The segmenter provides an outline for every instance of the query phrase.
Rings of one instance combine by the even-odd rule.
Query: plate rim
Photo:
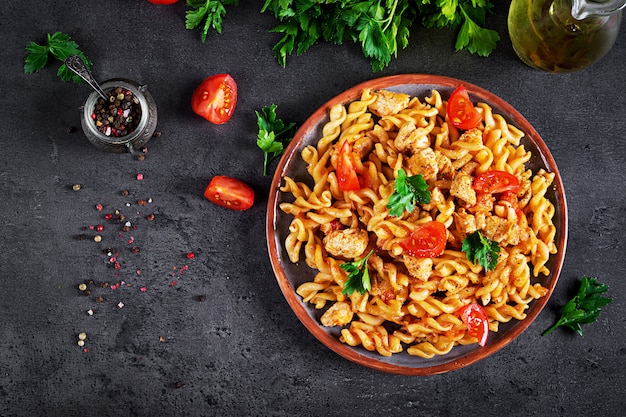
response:
[[[399,74],[375,78],[356,84],[331,98],[313,112],[299,128],[279,161],[272,178],[266,214],[266,241],[273,272],[283,295],[294,313],[311,334],[328,348],[346,359],[366,367],[388,373],[412,376],[421,376],[439,374],[462,368],[488,357],[500,350],[513,341],[531,325],[542,311],[553,293],[559,279],[563,264],[567,245],[568,223],[568,210],[562,179],[553,156],[543,139],[526,118],[505,100],[485,89],[469,82],[447,76],[430,74]],[[298,155],[299,144],[310,129],[317,127],[328,114],[331,107],[337,104],[346,104],[358,98],[365,88],[377,89],[398,87],[403,85],[430,86],[444,87],[451,90],[462,84],[466,87],[473,102],[482,101],[495,108],[494,113],[500,114],[509,121],[515,121],[515,126],[520,129],[539,150],[543,165],[555,174],[553,184],[555,199],[554,203],[559,214],[556,245],[561,250],[554,257],[547,295],[534,301],[528,315],[494,343],[473,350],[448,362],[424,367],[410,367],[387,362],[383,356],[378,359],[361,354],[358,347],[352,347],[339,341],[322,328],[321,324],[312,319],[284,271],[278,247],[284,243],[277,241],[274,225],[280,211],[277,205],[281,184],[288,162]],[[425,360],[417,357],[416,360]]]

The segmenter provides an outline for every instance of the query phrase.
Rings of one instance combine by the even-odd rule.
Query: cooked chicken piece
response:
[[[411,171],[414,175],[421,174],[425,181],[436,178],[438,171],[438,166],[436,154],[429,146],[412,155],[407,162]]]
[[[356,140],[353,144],[352,150],[359,158],[363,160],[365,158],[370,154],[374,147],[374,141],[369,137],[365,136]]]
[[[321,317],[320,320],[323,326],[329,327],[336,326],[342,326],[347,324],[351,321],[353,317],[353,313],[349,304],[345,302],[337,302],[332,305],[329,308]]]
[[[476,169],[480,164],[474,161],[470,161],[461,167],[460,171],[473,176]]]
[[[468,208],[469,211],[474,214],[479,213],[489,213],[493,211],[495,198],[492,194],[484,193],[478,193],[476,199],[476,204]]]
[[[469,206],[476,204],[476,193],[473,187],[473,180],[472,176],[463,172],[457,172],[453,178],[450,190],[450,194],[465,202]]]
[[[449,178],[452,172],[452,166],[450,158],[442,154],[438,151],[435,152],[437,162],[439,175],[445,178]]]
[[[400,128],[394,140],[395,147],[401,152],[409,155],[413,155],[421,150],[430,146],[430,140],[426,134],[425,135],[422,129],[417,129],[414,123],[406,122]]]
[[[456,223],[456,229],[464,235],[468,235],[478,230],[475,216],[467,212],[464,208],[460,208],[454,215],[455,225]]]
[[[368,106],[369,110],[374,114],[380,117],[392,115],[396,114],[408,107],[410,101],[410,97],[408,94],[396,93],[386,90],[380,90],[372,93],[377,96],[377,100]]]
[[[446,200],[445,196],[444,195],[439,187],[434,187],[431,191],[431,196],[430,203],[421,205],[423,209],[429,211],[437,207],[438,204],[444,204]]]
[[[422,281],[427,281],[430,277],[432,273],[433,267],[433,262],[431,258],[418,258],[403,254],[403,261],[408,271],[409,275]]]
[[[323,241],[326,251],[332,255],[349,259],[353,259],[358,257],[364,253],[368,245],[369,240],[367,231],[361,229],[351,228],[349,229],[338,230],[332,231],[324,237]]]
[[[388,278],[382,276],[377,273],[371,276],[371,288],[369,291],[370,295],[380,297],[385,303],[394,298],[395,298],[395,291],[391,283]]]
[[[498,216],[487,216],[485,219],[485,226],[483,231],[485,236],[486,237],[497,242],[501,245],[517,245],[519,242],[528,238],[528,234],[515,222]]]
[[[482,145],[482,131],[476,128],[465,131],[458,139],[458,141],[465,142],[473,146],[474,147],[478,147]]]

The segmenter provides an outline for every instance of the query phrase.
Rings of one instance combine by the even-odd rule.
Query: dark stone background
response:
[[[278,66],[271,49],[279,36],[268,32],[277,22],[270,13],[260,14],[262,0],[227,8],[222,35],[212,33],[202,45],[199,32],[184,29],[185,3],[158,7],[143,0],[35,0],[0,2],[1,29],[0,114],[0,246],[2,286],[0,292],[0,406],[1,416],[326,416],[330,415],[495,416],[622,416],[626,401],[624,246],[625,219],[626,41],[625,27],[609,55],[592,67],[573,74],[553,75],[530,69],[517,60],[506,31],[507,2],[499,2],[488,22],[503,38],[489,58],[454,51],[455,31],[412,29],[410,43],[384,71],[374,74],[357,45],[318,44],[301,57],[290,56],[286,69]],[[482,86],[510,102],[534,125],[552,151],[562,174],[569,204],[570,236],[562,277],[546,309],[522,336],[491,357],[461,370],[430,377],[407,377],[380,373],[352,363],[333,353],[311,336],[292,313],[273,276],[266,248],[265,210],[271,178],[261,176],[262,156],[255,143],[257,128],[253,111],[276,102],[280,117],[301,123],[322,103],[351,86],[374,77],[403,73],[431,73],[454,77]],[[80,131],[79,109],[90,88],[62,82],[56,75],[57,62],[34,75],[22,74],[27,42],[43,42],[47,33],[69,33],[95,64],[92,71],[100,81],[121,76],[146,83],[158,103],[161,137],[151,140],[145,161],[96,150]],[[555,321],[562,305],[572,296],[582,275],[596,276],[609,285],[613,303],[606,307],[597,323],[584,327],[584,338],[562,329],[545,338],[540,334]],[[194,115],[189,105],[192,91],[206,76],[222,72],[231,73],[239,85],[239,102],[233,119],[217,127]],[[111,226],[104,230],[102,244],[73,238],[86,226],[102,223],[102,214],[117,207],[138,226],[133,233],[141,254],[120,253],[119,279],[100,250],[109,242],[125,247]],[[216,173],[242,178],[256,190],[256,206],[243,213],[224,210],[205,201],[201,192]],[[130,285],[113,291],[92,286],[92,296],[84,297],[76,286],[87,280],[114,282],[123,279]],[[76,345],[79,332],[87,332],[88,354]],[[149,211],[157,214],[154,223],[144,220]],[[137,200],[152,198],[147,207],[136,205]],[[103,213],[93,209],[98,202],[105,206]],[[197,255],[192,261],[184,256],[191,250]]]

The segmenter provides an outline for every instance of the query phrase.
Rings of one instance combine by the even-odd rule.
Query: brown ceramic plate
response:
[[[555,162],[544,141],[527,120],[505,101],[480,87],[452,78],[430,75],[408,74],[374,79],[355,86],[333,98],[312,114],[296,134],[279,163],[272,182],[268,203],[266,228],[269,254],[278,283],[288,303],[298,318],[315,337],[330,349],[347,359],[367,367],[386,372],[407,375],[427,375],[448,372],[476,362],[498,351],[520,335],[537,317],[548,301],[556,285],[565,255],[567,235],[567,210],[562,181]],[[557,228],[556,241],[558,253],[552,256],[548,264],[551,274],[546,277],[542,276],[538,279],[548,290],[548,295],[531,303],[524,321],[513,320],[501,324],[498,333],[491,332],[486,346],[481,348],[476,344],[464,346],[455,346],[449,354],[428,359],[410,356],[404,352],[385,357],[360,347],[352,347],[339,341],[340,327],[323,327],[318,320],[324,311],[316,310],[310,303],[304,303],[294,290],[302,283],[312,280],[317,271],[311,269],[302,261],[296,264],[291,263],[284,248],[284,243],[292,217],[283,213],[278,207],[281,202],[290,201],[290,197],[279,191],[283,176],[287,175],[298,181],[310,182],[305,165],[300,156],[301,150],[307,145],[317,143],[324,125],[328,120],[328,111],[334,105],[340,103],[345,104],[359,98],[364,88],[387,89],[423,98],[431,95],[431,89],[437,89],[445,100],[460,83],[466,87],[473,102],[484,102],[491,106],[494,112],[499,114],[527,134],[522,142],[533,155],[527,166],[536,172],[540,167],[556,174],[553,186],[546,196],[555,204],[556,212],[553,220]]]

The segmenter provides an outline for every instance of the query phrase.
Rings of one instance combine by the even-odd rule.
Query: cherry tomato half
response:
[[[192,98],[192,108],[195,113],[215,124],[222,124],[228,121],[231,117],[234,111],[237,100],[237,86],[233,78],[227,74],[218,74],[205,79],[194,92]]]
[[[411,233],[411,235],[399,243],[408,255],[419,258],[429,258],[436,257],[442,254],[445,249],[447,240],[447,230],[444,224],[436,221],[431,221],[421,225]]]
[[[478,341],[478,343],[482,348],[486,343],[489,329],[488,324],[488,320],[486,312],[484,308],[478,304],[474,303],[464,306],[460,311],[460,317],[467,326],[469,336],[475,337]]]
[[[147,0],[151,3],[156,4],[168,5],[173,4],[178,2],[178,0]]]
[[[239,211],[249,209],[254,204],[254,192],[247,184],[237,179],[226,176],[214,176],[210,182],[204,192],[204,196],[213,203],[222,207]]]
[[[336,172],[339,189],[342,191],[360,190],[360,185],[357,173],[354,164],[352,153],[352,148],[346,139],[342,144],[337,162]]]
[[[473,187],[476,191],[484,193],[500,193],[509,192],[516,193],[519,191],[520,185],[518,178],[512,174],[505,171],[495,170],[487,171],[477,176],[474,182]]]
[[[482,120],[482,115],[476,109],[470,100],[468,92],[463,85],[456,88],[448,100],[447,109],[448,118],[454,126],[460,129],[467,130],[477,127]]]

